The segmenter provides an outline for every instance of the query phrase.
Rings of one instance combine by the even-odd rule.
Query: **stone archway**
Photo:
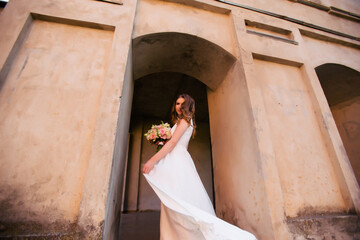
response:
[[[124,188],[127,151],[129,125],[134,91],[134,84],[135,80],[149,75],[167,72],[178,73],[200,81],[203,85],[207,96],[218,88],[226,78],[230,69],[232,69],[237,59],[230,53],[221,47],[205,39],[189,34],[170,32],[140,36],[134,39],[132,45],[132,55],[129,55],[128,62],[122,96],[122,107],[120,107],[120,113],[118,123],[118,146],[115,152],[110,185],[104,231],[104,239],[110,239],[120,236],[119,230],[121,219],[121,212],[124,196]],[[209,105],[209,110],[216,109],[216,102]],[[212,115],[215,121],[217,117],[216,111]]]
[[[347,154],[355,174],[358,183],[360,183],[360,120],[360,72],[357,71],[346,66],[332,63],[327,63],[317,67],[315,69],[328,102]]]
[[[236,60],[234,56],[215,44],[199,37],[182,33],[170,32],[145,35],[133,40],[133,63],[134,91],[132,115],[130,129],[136,135],[143,134],[147,127],[155,121],[165,120],[169,118],[170,108],[177,94],[185,92],[191,95],[197,101],[197,110],[196,119],[199,126],[200,140],[194,140],[189,149],[197,166],[198,171],[210,196],[214,201],[213,184],[208,106],[207,101],[207,91],[216,90]],[[153,192],[138,173],[133,174],[134,164],[129,161],[134,161],[134,156],[130,156],[127,167],[127,189],[133,189],[125,192],[124,211],[128,213],[135,210],[136,214],[123,214],[121,226],[129,227],[129,223],[135,230],[137,225],[146,222],[153,222],[151,229],[143,229],[147,236],[152,235],[156,238],[158,233],[152,229],[158,229],[158,216],[159,201]],[[141,163],[152,152],[149,146],[137,147],[137,153],[133,144],[129,150],[131,154],[141,154],[137,156],[139,162],[135,164],[135,171],[139,171]],[[121,231],[119,236],[128,236],[135,231]],[[199,160],[196,155],[206,155],[205,159]],[[197,150],[195,146],[203,146],[202,150]],[[134,187],[138,184],[137,193],[134,193]],[[139,211],[151,211],[143,214]],[[159,97],[162,91],[167,92]],[[136,144],[141,144],[138,139]],[[136,221],[133,220],[135,215]]]
[[[236,60],[234,56],[219,46],[205,39],[189,34],[173,32],[166,32],[162,33],[156,33],[138,37],[133,40],[133,57],[134,61],[133,66],[134,79],[138,79],[146,75],[159,72],[177,72],[185,74],[195,78],[199,80],[212,90],[216,89],[225,77],[229,70],[233,65]]]

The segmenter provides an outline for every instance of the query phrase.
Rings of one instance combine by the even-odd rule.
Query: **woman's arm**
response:
[[[183,134],[189,125],[189,124],[186,120],[182,119],[181,119],[176,128],[170,140],[162,147],[160,151],[159,151],[152,157],[147,161],[143,168],[142,172],[145,173],[149,173],[153,168],[154,164],[167,155],[176,145],[180,138]]]

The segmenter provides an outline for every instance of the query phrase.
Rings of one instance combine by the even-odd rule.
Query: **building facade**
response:
[[[231,0],[130,0],[116,1],[78,0],[69,1],[49,0],[11,0],[0,12],[0,216],[0,237],[30,237],[86,239],[157,239],[159,201],[144,180],[140,172],[141,166],[156,151],[142,136],[152,124],[169,120],[171,104],[179,93],[186,92],[195,97],[198,132],[189,149],[219,217],[252,233],[260,240],[311,239],[360,239],[360,74],[360,3],[356,0],[341,1],[337,0]]]

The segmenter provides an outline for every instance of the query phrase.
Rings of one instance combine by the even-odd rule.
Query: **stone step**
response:
[[[360,217],[356,215],[336,214],[338,215],[331,215],[311,216],[288,219],[287,222],[288,226],[294,237],[294,240],[336,240],[360,240]]]

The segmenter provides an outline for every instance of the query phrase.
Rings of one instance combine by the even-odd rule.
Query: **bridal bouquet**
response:
[[[144,135],[149,142],[157,145],[157,151],[159,151],[164,145],[167,140],[171,138],[171,129],[169,124],[167,123],[162,123],[158,125],[152,125],[151,129],[149,129],[147,133],[144,134]]]

